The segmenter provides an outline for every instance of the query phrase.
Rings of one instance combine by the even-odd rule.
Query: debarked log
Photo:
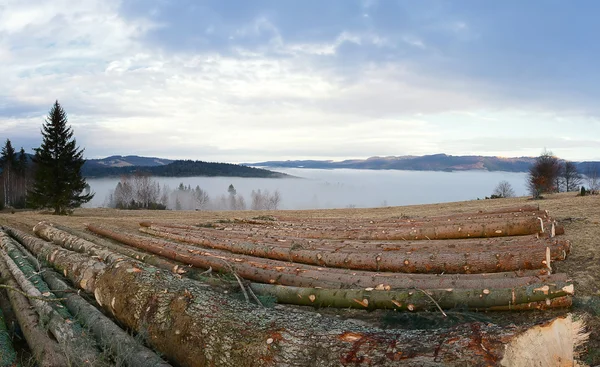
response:
[[[491,324],[469,323],[446,329],[426,330],[384,330],[310,313],[261,308],[199,285],[195,282],[132,260],[125,260],[86,271],[91,264],[82,255],[45,243],[36,255],[41,254],[69,277],[76,284],[83,285],[92,292],[105,310],[134,331],[145,332],[153,347],[180,366],[252,366],[256,365],[327,366],[354,364],[385,366],[408,365],[408,366],[499,365],[521,361],[528,363],[545,363],[539,359],[554,355],[561,350],[560,358],[574,360],[576,347],[584,338],[580,323],[574,323],[570,317],[558,318],[544,324],[502,327]],[[546,338],[534,354],[525,354],[533,339],[526,333],[536,327],[536,339]]]
[[[411,248],[404,252],[369,252],[363,251],[359,252],[339,251],[327,248],[307,249],[300,246],[277,244],[262,245],[261,243],[208,240],[175,230],[171,232],[141,227],[141,232],[156,236],[225,251],[259,257],[322,266],[362,270],[419,273],[476,273],[509,271],[521,269],[534,269],[548,267],[546,256],[546,248],[550,249],[551,259],[564,259],[570,246],[569,241],[534,240],[508,246],[488,246],[487,250],[472,248],[463,249],[459,247],[449,248]]]

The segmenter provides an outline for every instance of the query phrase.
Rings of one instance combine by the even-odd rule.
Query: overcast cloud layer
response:
[[[28,150],[39,145],[39,129],[53,101],[58,99],[68,113],[78,141],[88,158],[132,154],[236,162],[288,159],[329,159],[362,158],[377,155],[467,154],[513,156],[536,156],[546,147],[562,158],[577,160],[600,160],[600,52],[598,15],[600,4],[595,1],[466,1],[236,0],[0,0],[0,137]]]

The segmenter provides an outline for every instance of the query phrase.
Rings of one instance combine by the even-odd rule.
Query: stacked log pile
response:
[[[566,315],[545,322],[500,327],[490,323],[472,322],[436,330],[386,330],[298,310],[262,307],[258,298],[269,295],[279,302],[306,306],[441,312],[452,308],[502,311],[570,307],[575,288],[566,274],[552,274],[552,262],[565,260],[571,249],[571,243],[556,236],[564,232],[547,213],[530,207],[495,212],[473,213],[431,218],[346,220],[312,219],[303,221],[282,217],[277,220],[247,219],[193,226],[177,223],[141,223],[140,234],[91,223],[86,227],[94,235],[42,221],[33,228],[38,238],[6,226],[1,233],[0,272],[10,287],[11,302],[23,311],[18,315],[28,329],[27,342],[38,347],[34,354],[40,365],[59,365],[74,362],[78,365],[103,365],[103,350],[126,365],[168,366],[148,346],[177,366],[225,365],[320,365],[324,366],[343,365],[551,365],[575,360],[577,347],[585,341],[582,323]],[[102,314],[97,306],[128,330],[144,336],[146,347]],[[93,296],[97,305],[72,292],[67,282]],[[246,300],[229,295],[241,288]],[[80,321],[90,333],[81,335]],[[52,335],[50,339],[41,332],[45,326]],[[80,352],[63,354],[65,347]],[[232,274],[228,279],[213,274],[220,273]]]
[[[410,310],[433,308],[516,309],[564,307],[570,305],[574,286],[565,274],[551,274],[551,262],[566,259],[571,247],[570,242],[555,235],[565,231],[544,211],[525,207],[505,211],[482,213],[472,213],[421,219],[348,220],[336,225],[334,221],[318,219],[301,221],[289,219],[284,221],[238,220],[231,223],[213,224],[211,228],[178,224],[142,222],[139,230],[154,237],[137,235],[93,224],[86,226],[90,231],[136,248],[196,267],[226,272],[233,271],[242,278],[255,282],[250,287],[259,293],[272,295],[281,302],[322,307],[384,308]],[[48,225],[37,225],[36,233],[50,240]]]

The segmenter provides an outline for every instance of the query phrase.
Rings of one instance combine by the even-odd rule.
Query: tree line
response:
[[[271,192],[267,190],[252,190],[249,201],[242,195],[238,194],[233,184],[229,185],[226,193],[213,197],[198,185],[194,188],[181,182],[178,187],[172,190],[166,185],[161,186],[147,174],[138,172],[133,174],[122,176],[114,189],[107,197],[104,206],[117,209],[186,210],[278,210],[283,198],[278,190]]]

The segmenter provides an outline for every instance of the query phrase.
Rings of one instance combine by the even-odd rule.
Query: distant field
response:
[[[137,231],[139,222],[146,220],[187,224],[194,224],[234,218],[253,218],[259,216],[268,215],[276,218],[280,216],[301,218],[386,218],[406,216],[411,217],[430,216],[528,205],[538,205],[565,226],[565,237],[571,241],[573,246],[571,254],[566,261],[554,263],[558,272],[565,272],[574,278],[576,294],[573,311],[585,318],[592,332],[589,345],[589,352],[583,359],[592,365],[600,364],[600,196],[592,196],[580,197],[573,193],[562,193],[547,196],[544,200],[533,201],[522,198],[470,201],[427,205],[362,209],[343,209],[263,212],[257,211],[188,212],[176,211],[122,211],[111,209],[77,209],[72,216],[61,217],[33,211],[12,213],[6,212],[0,213],[0,224],[14,226],[31,233],[34,225],[40,221],[46,220],[82,230],[87,222],[121,227],[131,231]],[[341,310],[347,316],[371,320],[382,315],[377,312],[362,318],[356,311]]]

